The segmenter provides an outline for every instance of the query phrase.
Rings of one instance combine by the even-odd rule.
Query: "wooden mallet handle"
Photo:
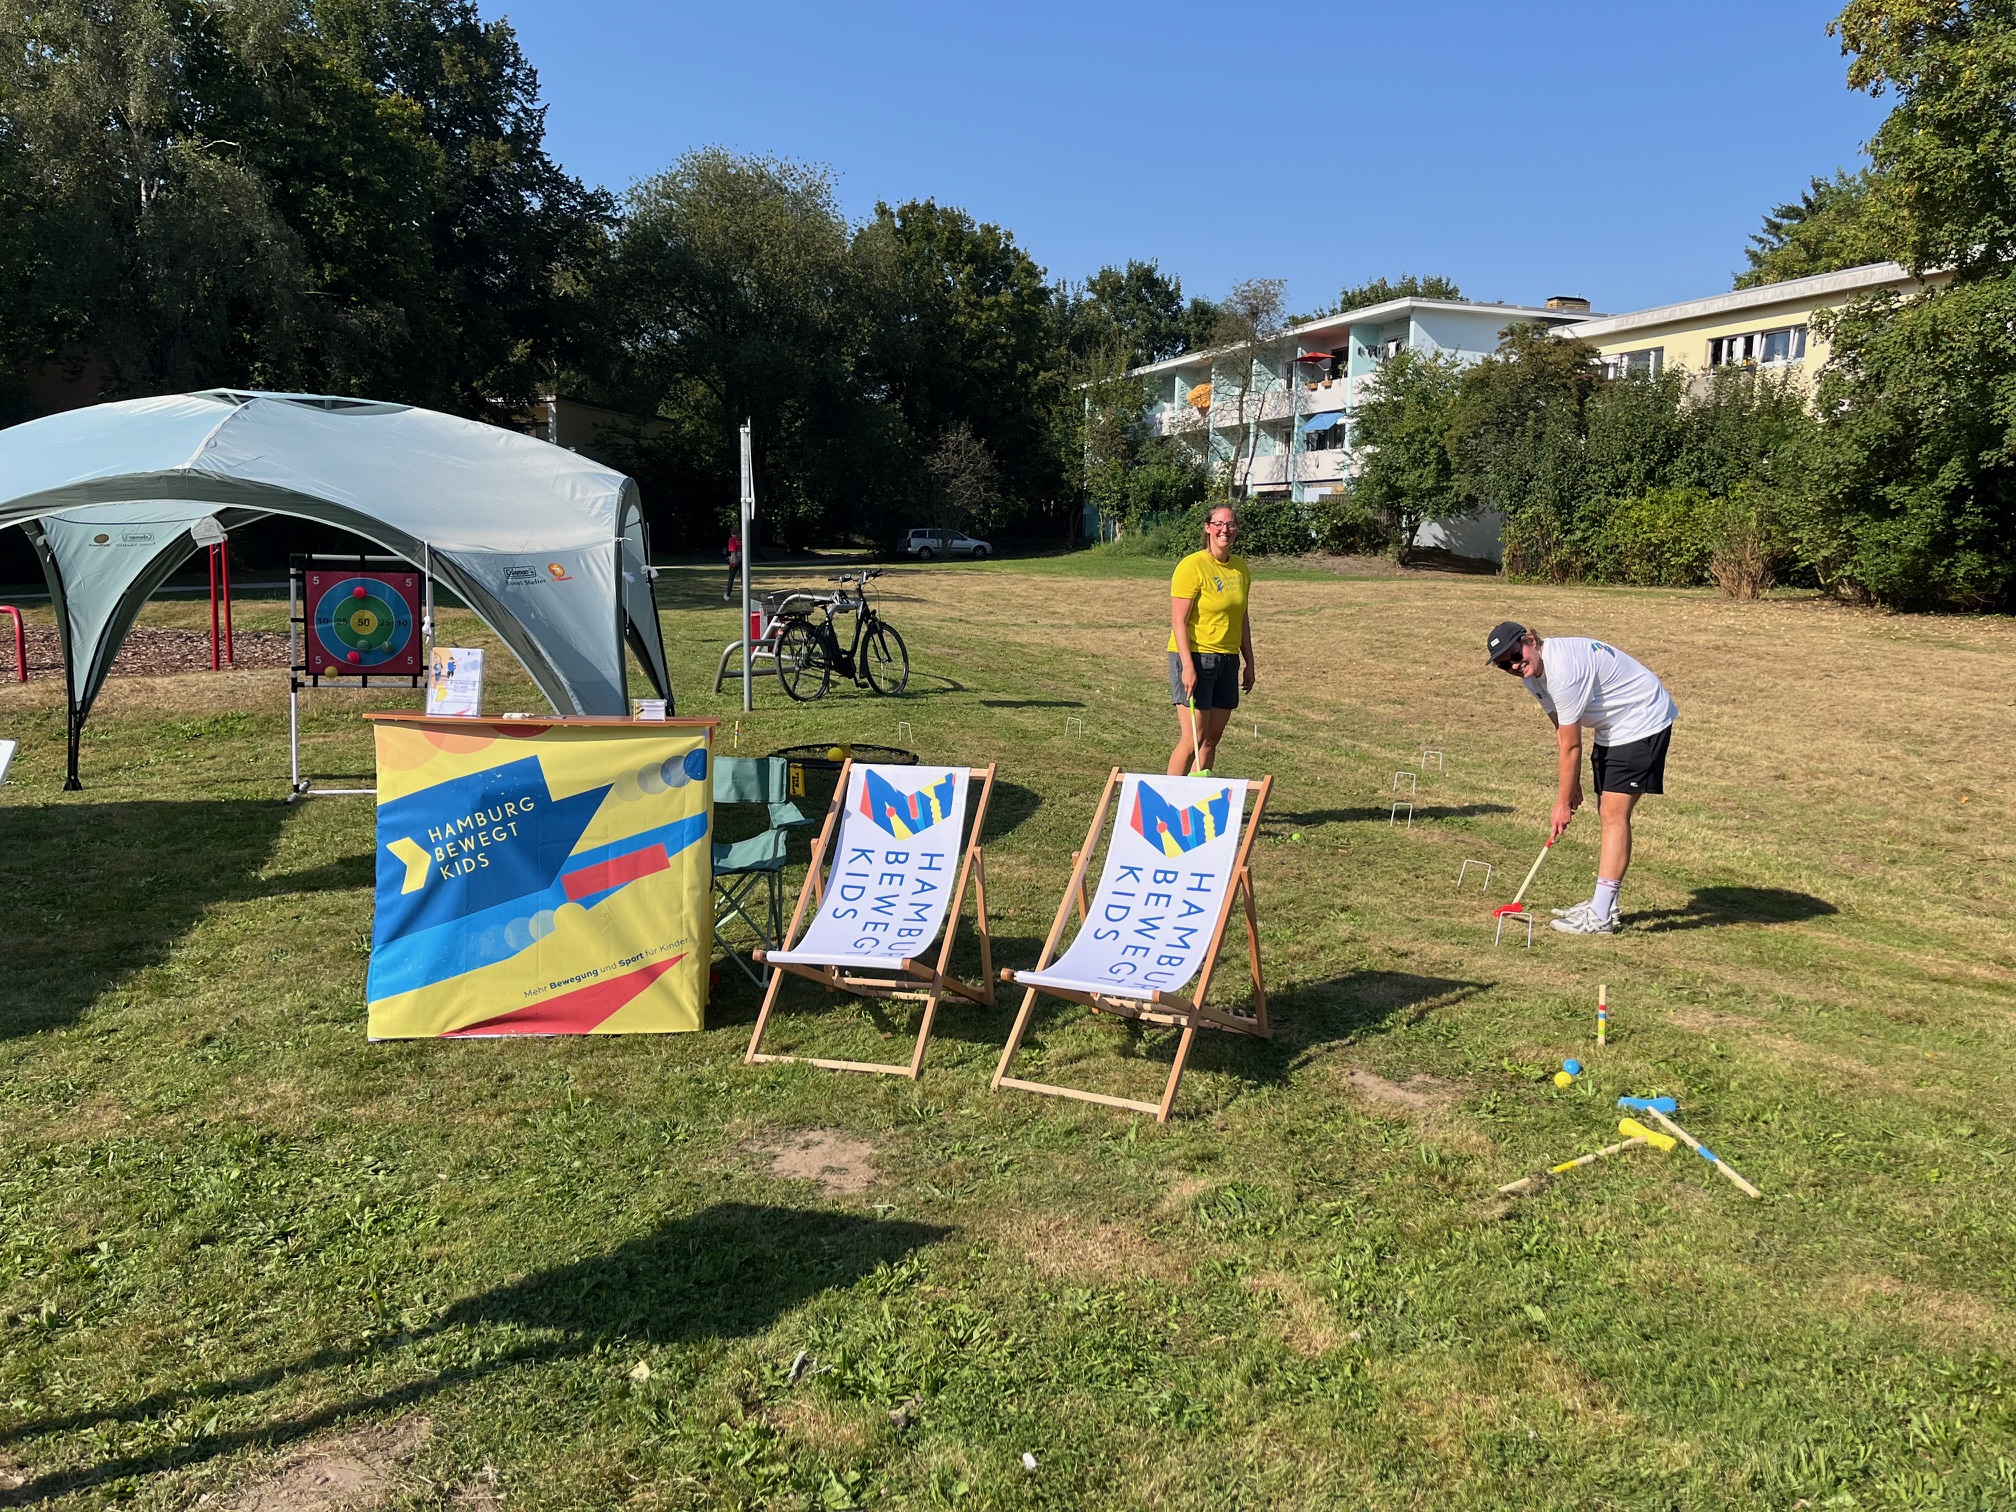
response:
[[[1761,1198],[1761,1192],[1659,1109],[1646,1106],[1642,1111],[1661,1125],[1704,1159],[1743,1192],[1753,1198]]]

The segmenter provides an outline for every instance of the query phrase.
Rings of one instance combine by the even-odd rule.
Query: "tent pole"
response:
[[[752,647],[750,633],[751,595],[750,583],[753,560],[753,535],[755,507],[752,430],[751,421],[746,418],[740,429],[741,492],[740,497],[740,524],[742,608],[742,707],[745,714],[753,711],[753,678],[751,666]]]

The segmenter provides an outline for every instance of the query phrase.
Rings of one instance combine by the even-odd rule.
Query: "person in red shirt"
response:
[[[738,530],[731,528],[726,547],[728,570],[727,582],[722,596],[725,601],[731,599],[735,590],[737,575],[742,569],[742,543]]]

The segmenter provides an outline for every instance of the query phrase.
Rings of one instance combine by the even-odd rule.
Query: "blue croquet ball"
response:
[[[1581,1063],[1577,1060],[1572,1058],[1565,1061],[1562,1069],[1572,1076],[1579,1075],[1582,1069]]]

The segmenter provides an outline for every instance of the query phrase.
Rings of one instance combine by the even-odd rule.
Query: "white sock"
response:
[[[1621,887],[1621,879],[1612,880],[1599,877],[1591,904],[1592,910],[1598,918],[1606,918],[1615,911],[1618,897]]]

